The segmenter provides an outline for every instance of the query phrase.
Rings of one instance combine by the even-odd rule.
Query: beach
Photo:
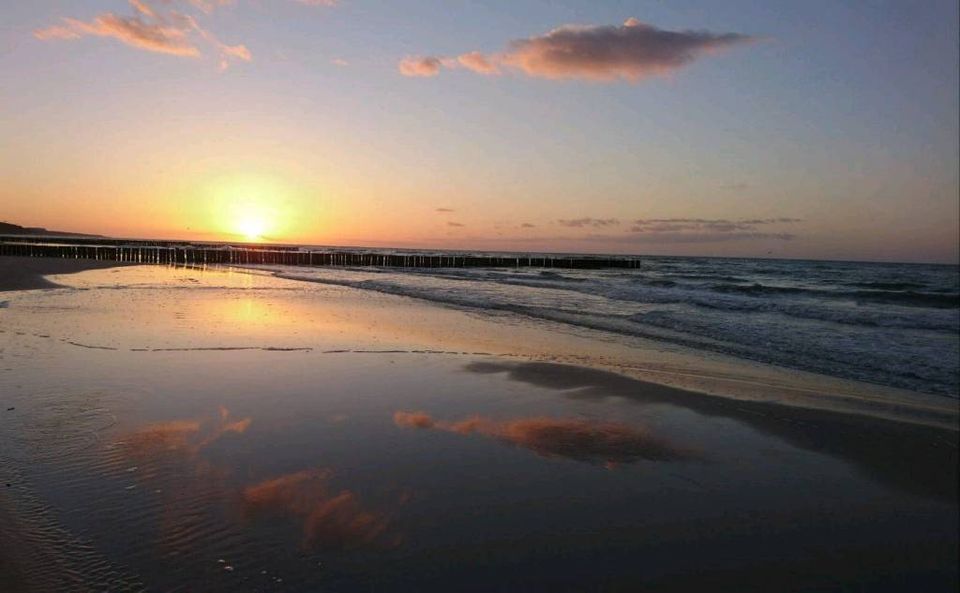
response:
[[[949,397],[796,369],[533,315],[387,292],[387,277],[357,279],[334,271],[319,279],[290,269],[187,268],[63,260],[0,258],[0,503],[0,575],[8,591],[523,590],[951,591],[958,587],[957,402]]]
[[[129,265],[121,262],[51,258],[11,257],[0,257],[0,292],[49,288],[54,288],[59,286],[45,277],[49,275],[60,274],[69,274],[87,270],[108,268]]]

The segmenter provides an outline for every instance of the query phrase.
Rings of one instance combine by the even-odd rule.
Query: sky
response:
[[[940,262],[958,262],[958,133],[958,6],[955,0],[842,2],[809,0],[534,1],[384,0],[3,0],[0,8],[0,221],[59,230],[134,237],[436,248]]]

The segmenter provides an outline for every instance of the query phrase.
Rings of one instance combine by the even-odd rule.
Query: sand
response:
[[[757,401],[698,393],[568,361],[565,351],[595,361],[616,356],[645,358],[645,351],[616,352],[609,345],[505,316],[489,319],[400,297],[231,273],[138,267],[57,277],[58,282],[90,290],[9,292],[0,316],[0,478],[11,483],[0,504],[0,526],[17,525],[16,536],[4,535],[0,551],[13,547],[44,562],[0,561],[0,576],[13,592],[39,582],[100,590],[386,590],[948,590],[957,586],[957,432],[947,417],[918,414],[910,421],[786,405],[790,398]]]
[[[53,288],[61,286],[46,279],[46,275],[72,274],[87,270],[108,268],[129,265],[121,262],[89,260],[75,260],[61,259],[0,256],[0,292],[8,291]]]

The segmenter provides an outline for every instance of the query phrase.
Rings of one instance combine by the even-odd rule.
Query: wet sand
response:
[[[53,279],[82,290],[9,292],[0,318],[0,479],[11,484],[0,502],[0,528],[15,523],[14,537],[4,529],[0,549],[19,551],[0,566],[5,590],[337,590],[528,590],[949,591],[957,587],[957,433],[949,414],[922,409],[908,421],[787,405],[791,398],[731,399],[640,380],[600,368],[614,355],[644,358],[645,352],[614,352],[588,335],[566,335],[513,317],[486,318],[397,297],[240,274],[133,267]],[[567,364],[563,352],[576,352],[597,366]]]
[[[47,279],[47,275],[71,274],[94,269],[102,269],[130,265],[122,262],[90,260],[77,260],[45,258],[0,256],[0,292],[8,291],[53,288],[61,286]]]
[[[77,273],[88,270],[108,268],[126,264],[93,260],[71,260],[0,256],[0,292],[52,288],[57,288],[61,286],[47,279],[45,275]],[[6,590],[23,591],[31,590],[25,577],[23,568],[30,563],[31,554],[25,552],[24,544],[17,536],[19,532],[16,518],[4,505],[4,492],[0,490],[0,533],[4,534],[0,539],[0,582],[5,585]],[[8,484],[0,484],[0,488],[6,488]]]

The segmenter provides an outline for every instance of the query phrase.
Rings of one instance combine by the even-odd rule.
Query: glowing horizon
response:
[[[15,92],[3,93],[0,156],[0,221],[72,232],[151,238],[500,250],[955,262],[959,261],[957,5],[937,0],[905,15],[893,7],[838,7],[828,20],[814,7],[789,3],[732,8],[703,2],[693,11],[663,5],[565,7],[530,1],[497,10],[416,0],[400,15],[381,2],[220,2],[94,0],[77,7],[48,0],[4,6],[0,75]]]

